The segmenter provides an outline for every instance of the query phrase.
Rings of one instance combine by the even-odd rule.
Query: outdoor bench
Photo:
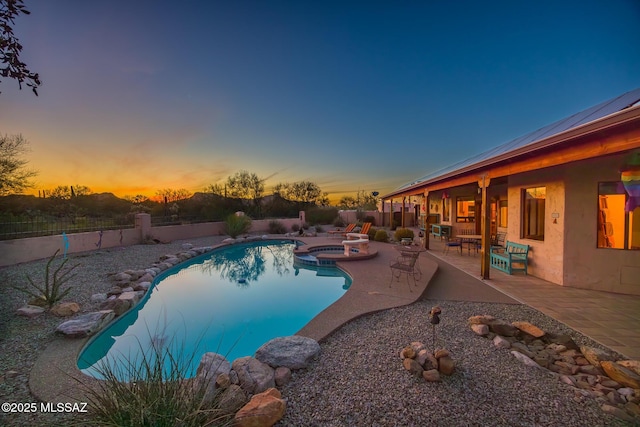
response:
[[[523,270],[526,276],[527,272],[529,247],[528,245],[507,241],[505,248],[492,247],[490,254],[490,265],[492,267],[510,274],[515,270]],[[520,267],[513,265],[515,264],[520,264]]]

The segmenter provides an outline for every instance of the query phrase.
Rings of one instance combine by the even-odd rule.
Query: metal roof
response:
[[[551,136],[558,134],[623,110],[640,103],[640,88],[638,88],[563,119],[489,150],[466,159],[402,185],[391,193],[397,193],[402,190],[417,186],[421,183],[433,180],[437,178],[452,174],[459,170],[502,156],[514,151],[519,150]]]

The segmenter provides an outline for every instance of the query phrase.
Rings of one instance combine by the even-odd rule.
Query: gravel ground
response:
[[[549,331],[571,334],[578,343],[600,346],[562,324],[526,306],[435,301],[423,301],[412,305],[365,316],[350,322],[323,342],[321,356],[307,369],[295,372],[292,381],[280,390],[287,401],[287,411],[279,426],[465,426],[621,426],[626,424],[602,412],[594,399],[576,399],[574,393],[546,371],[527,368],[510,355],[509,351],[495,348],[491,342],[472,333],[466,323],[468,317],[478,314],[490,314],[508,321],[527,320]],[[62,320],[48,313],[32,319],[16,316],[15,311],[27,302],[28,297],[12,288],[26,284],[25,273],[36,280],[43,277],[46,259],[0,269],[0,402],[36,402],[28,387],[29,373],[38,356],[54,338],[54,330]],[[79,302],[84,313],[99,308],[90,302],[90,295],[108,290],[111,286],[108,275],[129,269],[147,268],[162,255],[179,253],[183,240],[168,244],[132,246],[70,255],[69,266],[78,263],[77,274],[69,283],[72,290],[65,300]],[[437,346],[449,349],[458,369],[440,383],[430,383],[413,377],[403,369],[398,352],[412,341],[421,341],[430,346],[432,337],[427,313],[434,304],[442,307],[441,323],[436,328]],[[77,415],[47,414],[38,412],[31,414],[0,414],[0,425],[14,426],[83,425],[87,419]],[[188,240],[196,246],[214,245],[220,241],[221,237]]]

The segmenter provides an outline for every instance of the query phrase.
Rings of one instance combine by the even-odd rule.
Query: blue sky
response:
[[[505,142],[622,93],[640,87],[640,2],[634,0],[590,1],[401,2],[355,1],[111,1],[29,0],[26,7],[33,13],[16,21],[16,32],[24,47],[23,60],[42,77],[38,98],[5,78],[0,85],[0,133],[21,134],[31,142],[30,164],[39,171],[38,188],[52,188],[58,185],[86,185],[96,192],[110,191],[119,195],[152,194],[160,188],[184,188],[196,192],[243,169],[264,177],[267,188],[280,182],[313,181],[334,198],[361,190],[385,193],[418,177]]]

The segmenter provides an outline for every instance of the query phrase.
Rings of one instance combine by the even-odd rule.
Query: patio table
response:
[[[482,236],[479,234],[468,234],[464,235],[456,235],[456,239],[458,239],[464,244],[466,243],[468,246],[468,253],[470,256],[471,249],[471,245],[477,245],[478,242],[482,240]]]

